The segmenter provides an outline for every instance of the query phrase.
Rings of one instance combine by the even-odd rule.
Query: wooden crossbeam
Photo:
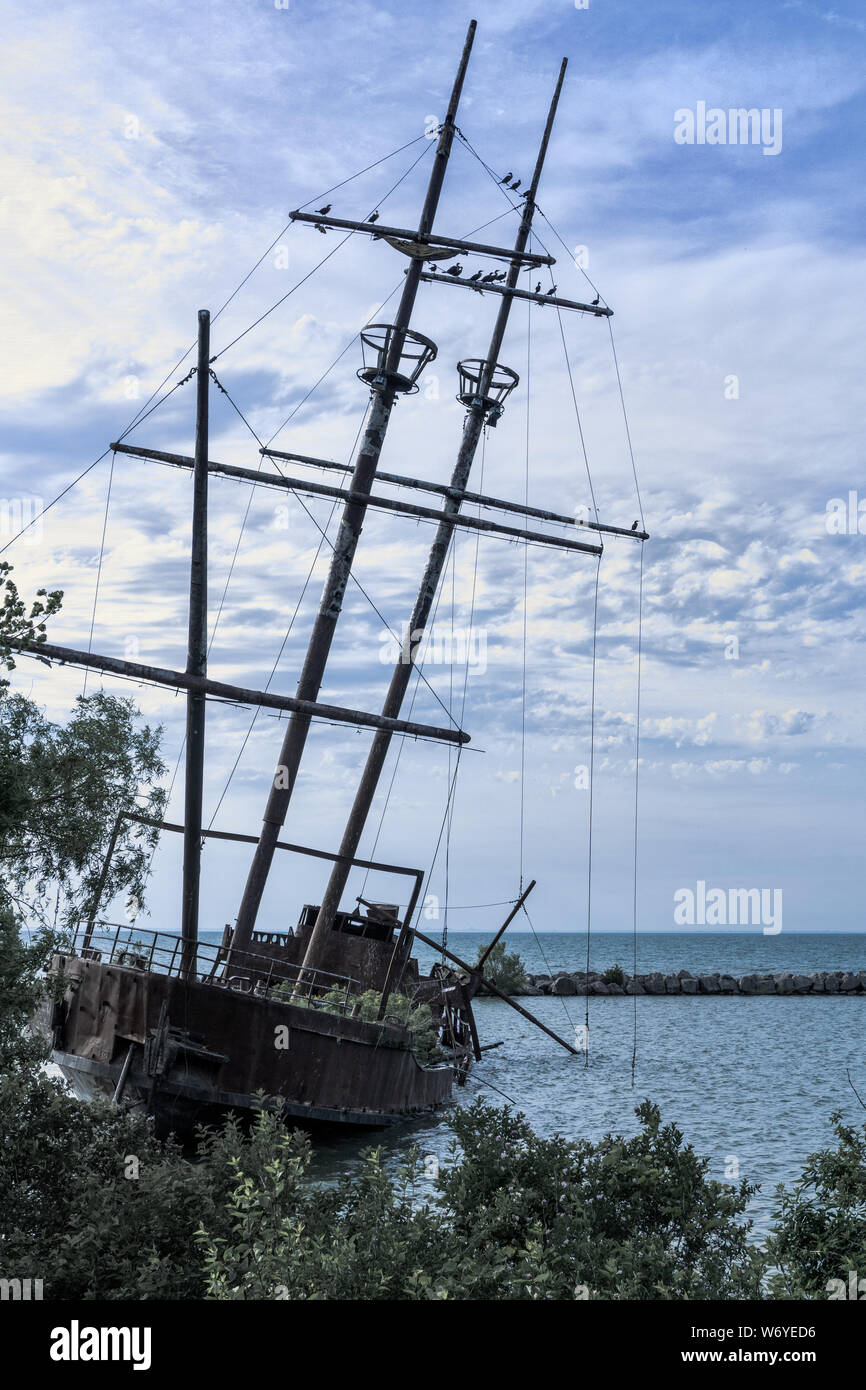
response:
[[[533,266],[553,265],[557,262],[553,256],[526,252],[519,253],[509,249],[437,235],[430,233],[420,237],[415,230],[386,226],[379,224],[294,211],[289,214],[291,220],[332,228],[360,231],[379,238],[388,237],[414,242],[424,246],[451,248],[456,252],[476,253]]]
[[[462,494],[463,501],[565,525],[578,526],[582,528],[642,541],[650,539],[648,532],[589,521],[576,522],[575,517],[467,491]],[[210,460],[208,469],[215,474],[258,485],[297,491],[303,480],[292,480]],[[133,457],[147,459],[185,469],[191,469],[195,460],[190,456],[116,442],[109,445],[111,450]],[[331,460],[263,447],[259,452],[270,458],[297,462],[311,467],[351,474],[352,467]],[[457,496],[457,491],[444,485],[395,474],[377,472],[377,479],[387,483],[450,497]],[[472,519],[463,518],[470,527]],[[384,506],[391,499],[381,499]],[[551,538],[545,535],[543,540],[550,542]],[[441,513],[435,512],[437,520]]]
[[[433,283],[451,284],[481,293],[491,292],[499,295],[587,313],[597,317],[613,317],[613,310],[607,307],[574,301],[551,295],[547,295],[489,283],[485,284],[464,277],[422,272],[421,280]]]
[[[446,497],[457,498],[471,504],[478,504],[498,510],[511,512],[561,524],[574,524],[573,517],[547,510],[467,491],[462,492],[446,485],[402,475],[393,474],[377,470],[377,481]],[[271,458],[301,463],[308,466],[346,473],[352,473],[352,466],[295,453],[263,447],[260,452]]]
[[[292,490],[329,497],[346,502],[363,502],[366,506],[437,522],[442,521],[443,513],[439,510],[397,500],[311,482],[305,479],[284,477],[279,482]],[[466,516],[461,514],[448,514],[449,523],[462,528],[510,537],[551,547],[600,555],[602,547],[593,544],[509,526],[483,518]],[[268,483],[278,480],[267,479]]]
[[[22,640],[10,640],[9,645],[24,654],[43,659],[101,670],[108,673],[178,689],[190,690],[214,697],[342,723],[387,730],[396,733],[460,744],[469,743],[469,735],[458,729],[446,729],[354,710],[348,708],[235,686],[231,684],[172,670],[81,651],[53,644]]]
[[[484,979],[485,986],[522,1016],[534,1024],[573,1055],[577,1055],[577,1049],[563,1039],[540,1020],[492,982]],[[412,930],[414,937],[423,942],[467,972],[471,976],[478,972],[478,967],[469,964],[455,955],[438,942],[424,934],[416,927]]]

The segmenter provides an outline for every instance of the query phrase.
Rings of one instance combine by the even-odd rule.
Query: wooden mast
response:
[[[195,451],[193,479],[192,542],[186,675],[203,679],[207,673],[207,514],[210,312],[200,309],[198,316],[198,337]],[[186,727],[184,841],[181,933],[183,974],[194,974],[197,948],[202,833],[202,815],[205,738],[206,696],[202,690],[189,690],[187,694]]]
[[[363,495],[371,491],[398,387],[395,381],[422,273],[422,260],[413,259],[408,269],[382,373],[373,384],[373,401],[364,437],[357,456],[351,481],[352,500],[345,502],[340,527],[297,691],[298,699],[317,700],[366,511]],[[287,813],[310,724],[309,717],[295,713],[291,718],[284,738],[275,779],[266,806],[261,833],[241,901],[232,946],[243,949],[250,941],[279,834]],[[417,233],[420,239],[431,233],[455,133],[455,118],[476,30],[476,20],[470,22],[447,112],[442,125]]]
[[[413,635],[425,631],[445,563],[456,521],[465,493],[476,450],[491,407],[488,397],[514,297],[507,294],[501,301],[475,398],[469,408],[461,445],[441,517],[408,629]],[[340,846],[340,854],[353,857],[361,838],[392,739],[386,731],[379,731],[373,741]],[[506,284],[511,289],[515,288],[521,264],[517,257],[524,252],[529,239],[535,206],[535,199],[568,62],[563,58],[514,247],[515,257],[511,262]],[[323,956],[350,870],[346,862],[335,863],[304,958],[304,969],[313,969]],[[408,654],[401,654],[393,673],[382,712],[391,717],[400,712],[410,681],[416,654],[423,644],[413,642]]]

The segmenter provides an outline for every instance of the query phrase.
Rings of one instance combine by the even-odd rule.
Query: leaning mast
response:
[[[409,326],[422,273],[422,259],[411,260],[394,324],[385,331],[380,358],[381,367],[370,380],[373,396],[371,412],[351,478],[352,499],[346,503],[298,687],[298,699],[317,700],[366,511],[365,495],[371,491],[397,392],[409,390],[425,364],[435,356],[435,347],[419,335],[411,335]],[[259,840],[241,900],[232,946],[243,949],[250,941],[281,828],[285,821],[311,721],[308,716],[293,713],[284,737],[276,776],[269,795]],[[477,25],[471,20],[438,143],[416,237],[421,242],[431,232],[454,139],[456,115]],[[417,366],[408,379],[399,369],[407,338],[413,343]]]
[[[477,369],[470,394],[465,397],[468,408],[460,449],[409,625],[412,636],[425,632],[452,539],[456,516],[460,512],[476,451],[486,423],[496,424],[505,396],[517,384],[517,375],[498,363],[513,299],[512,293],[503,294],[486,356]],[[311,969],[320,963],[367,820],[391,743],[391,735],[380,729],[374,737],[340,845],[340,858],[335,862],[306,952],[303,968]],[[529,241],[535,207],[535,200],[566,71],[567,60],[563,58],[530,185],[526,196],[505,286],[508,291],[516,290],[522,255]],[[401,653],[393,672],[382,712],[391,718],[400,713],[422,641],[410,645],[408,659]]]

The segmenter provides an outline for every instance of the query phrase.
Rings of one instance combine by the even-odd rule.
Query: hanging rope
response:
[[[88,644],[88,654],[92,652],[92,646],[96,613],[104,555],[108,517],[110,504],[115,460],[116,456],[112,451],[111,461],[102,530],[96,581],[95,585]],[[88,670],[85,666],[82,692],[82,696],[86,695]]]
[[[641,689],[644,549],[641,544],[640,555],[637,651],[637,674],[635,762],[634,807],[634,868],[633,891],[633,980],[637,977],[637,916],[638,868],[639,789],[640,747]],[[637,993],[633,997],[633,1046],[631,1066],[631,1083],[634,1088],[637,1051]]]
[[[646,530],[644,522],[644,513],[633,448],[617,354],[615,345],[611,319],[607,319],[612,351],[625,429],[631,463],[642,530]]]
[[[523,578],[521,728],[519,822],[519,893],[523,892],[524,882],[525,793],[526,704],[527,666],[527,617],[528,595],[528,547],[523,545]],[[526,399],[525,433],[524,505],[528,507],[529,489],[530,414],[531,352],[531,319],[528,304],[527,308]]]
[[[325,523],[324,534],[320,534],[318,545],[306,575],[302,589],[264,688],[268,690],[277,670],[325,542],[325,537],[337,508],[337,499],[334,499],[329,515]],[[212,828],[241,760],[261,711],[260,705],[255,710],[234,763],[216,805],[208,827]],[[366,421],[369,410],[369,402],[365,408],[349,454],[353,455]],[[251,490],[250,499],[254,495]]]
[[[452,534],[449,546],[449,554],[451,570],[451,590],[449,648],[449,688],[448,703],[449,711],[453,709],[454,665],[454,628],[456,597],[456,580],[457,546],[456,534]],[[444,910],[442,936],[443,962],[448,939],[448,911],[450,891],[450,867],[451,839],[453,827],[454,796],[449,796],[449,803],[446,827],[444,879]],[[452,756],[452,748],[448,747],[448,766],[450,779]]]
[[[535,940],[536,946],[542,957],[548,973],[552,979],[553,973],[552,968],[543,947],[541,940],[535,928],[525,903],[524,902],[521,909],[525,915],[531,931]],[[569,1025],[570,1029],[575,1032],[574,1024],[564,997],[560,995],[559,998]]]
[[[589,790],[588,823],[587,886],[586,958],[585,973],[585,1069],[589,1064],[589,985],[592,906],[593,831],[595,734],[598,612],[598,604],[601,554],[597,558],[597,565],[594,589],[591,673]]]

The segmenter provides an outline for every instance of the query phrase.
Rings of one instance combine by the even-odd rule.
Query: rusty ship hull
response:
[[[151,1114],[160,1133],[190,1134],[198,1125],[218,1122],[228,1111],[249,1118],[266,1106],[278,1112],[290,1124],[311,1129],[337,1126],[350,1129],[379,1128],[441,1107],[451,1096],[455,1069],[450,1065],[422,1066],[413,1054],[406,1028],[388,1021],[368,1022],[352,1016],[351,1007],[339,1013],[287,999],[249,992],[205,976],[190,980],[129,964],[71,956],[55,956],[52,971],[63,976],[65,991],[52,1015],[52,1060],[81,1099],[112,1098]]]

